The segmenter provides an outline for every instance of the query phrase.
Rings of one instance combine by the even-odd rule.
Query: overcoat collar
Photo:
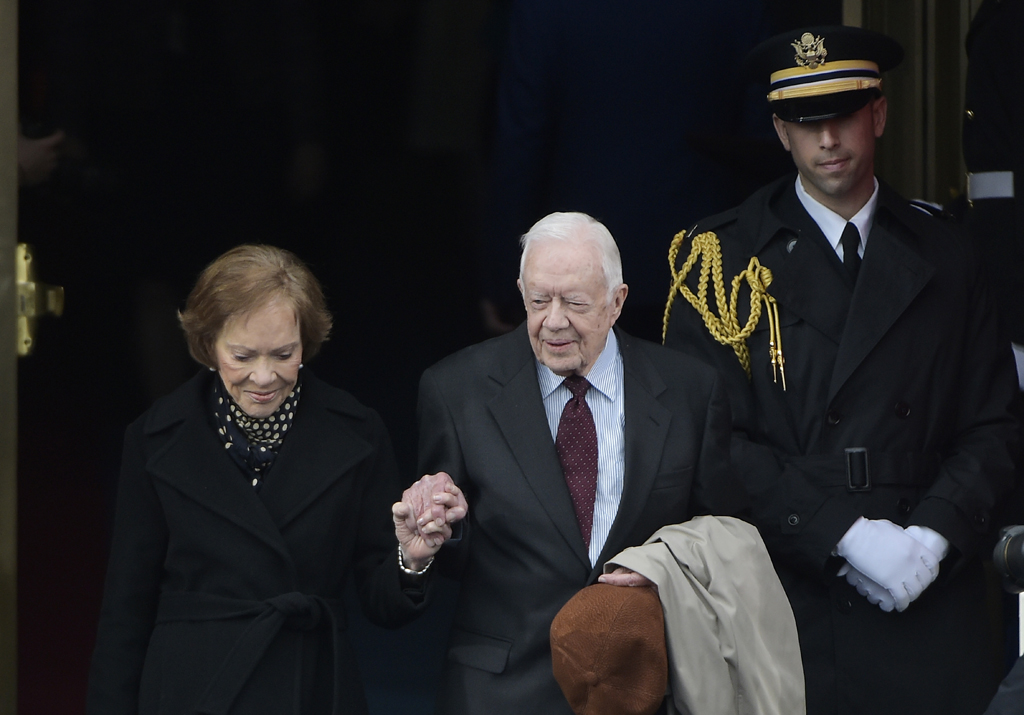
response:
[[[759,191],[737,215],[737,235],[750,237],[746,255],[760,255],[765,265],[773,270],[773,281],[769,291],[784,308],[802,319],[840,345],[829,389],[830,401],[934,275],[934,267],[918,250],[907,212],[915,211],[885,183],[880,182],[878,208],[852,297],[840,274],[824,270],[819,248],[813,241],[799,240],[810,227],[802,226],[789,207],[790,199],[796,201],[792,174]],[[789,242],[795,235],[798,241],[790,247]]]
[[[225,453],[208,413],[208,393],[216,374],[204,371],[154,406],[142,427],[146,436],[163,440],[146,464],[149,472],[200,505],[218,514],[261,540],[291,564],[291,557],[281,531],[331,485],[372,452],[372,446],[348,425],[352,418],[365,420],[366,410],[345,393],[328,387],[305,368],[302,401],[294,422],[263,488],[262,498],[254,492],[243,472]]]
[[[916,237],[907,220],[907,212],[914,211],[901,197],[885,184],[880,184],[878,209],[862,263],[829,389],[830,401],[932,278],[936,267],[920,253],[916,245]]]
[[[488,375],[502,387],[487,405],[511,449],[525,478],[568,546],[586,568],[592,581],[600,571],[601,562],[624,547],[620,543],[630,531],[642,511],[659,464],[671,417],[670,413],[656,401],[657,396],[667,388],[629,335],[616,328],[624,371],[625,453],[625,483],[617,514],[597,566],[591,566],[586,546],[581,536],[569,492],[554,447],[540,395],[534,355],[523,324],[509,340],[511,346],[493,365]]]
[[[758,255],[764,265],[772,269],[773,279],[768,291],[785,308],[811,325],[835,343],[840,343],[849,307],[852,289],[835,254],[817,226],[799,202],[794,187],[795,177],[787,178],[765,197],[769,200],[761,211],[741,213],[741,219],[752,220],[751,213],[763,213],[766,229],[764,235],[753,237],[754,249],[749,255]]]

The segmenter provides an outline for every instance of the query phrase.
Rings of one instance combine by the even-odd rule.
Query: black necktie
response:
[[[598,469],[598,446],[595,423],[590,409],[584,397],[590,385],[583,377],[574,375],[565,379],[563,383],[573,394],[564,407],[556,434],[555,447],[560,460],[584,541],[589,546],[592,528]]]
[[[840,242],[843,247],[844,257],[843,259],[844,265],[852,278],[856,279],[861,262],[861,258],[859,254],[860,241],[860,237],[858,229],[852,222],[848,222],[843,231]]]

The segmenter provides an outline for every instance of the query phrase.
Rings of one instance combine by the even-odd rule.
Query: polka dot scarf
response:
[[[252,489],[259,492],[284,439],[291,428],[301,393],[301,384],[297,384],[282,404],[272,415],[262,418],[251,418],[232,400],[218,375],[214,380],[212,406],[218,433],[228,454],[250,476]]]

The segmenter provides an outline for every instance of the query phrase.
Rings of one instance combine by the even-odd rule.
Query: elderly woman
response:
[[[111,556],[90,679],[87,711],[92,715],[151,713],[358,713],[366,711],[340,601],[347,576],[354,574],[364,611],[376,623],[393,627],[414,618],[426,604],[432,556],[465,512],[462,496],[444,475],[430,478],[442,486],[425,507],[418,530],[410,506],[392,503],[401,491],[388,436],[379,416],[349,395],[318,380],[302,363],[315,355],[332,326],[320,286],[306,267],[290,252],[267,246],[239,246],[217,259],[203,271],[180,317],[192,356],[208,368],[152,407],[126,430]],[[415,509],[424,504],[421,483]]]

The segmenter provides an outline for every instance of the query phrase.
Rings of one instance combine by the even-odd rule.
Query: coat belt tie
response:
[[[235,642],[193,711],[205,715],[226,715],[280,630],[307,631],[323,628],[328,630],[334,659],[338,657],[338,630],[345,628],[346,620],[341,600],[294,592],[283,594],[261,601],[232,598],[197,592],[166,592],[161,595],[156,624],[184,621],[251,619],[249,624]],[[332,714],[339,713],[337,699],[340,687],[337,670],[333,668]],[[301,667],[297,666],[295,673],[296,693],[302,686]],[[301,655],[297,655],[297,663],[301,663]]]
[[[942,456],[938,453],[886,452],[866,449],[866,459],[870,474],[870,483],[874,486],[915,487],[926,487],[933,482],[942,462]],[[809,480],[817,487],[839,487],[848,485],[849,476],[847,470],[846,454],[841,453],[831,453],[795,456],[788,459],[788,464],[809,474]]]

